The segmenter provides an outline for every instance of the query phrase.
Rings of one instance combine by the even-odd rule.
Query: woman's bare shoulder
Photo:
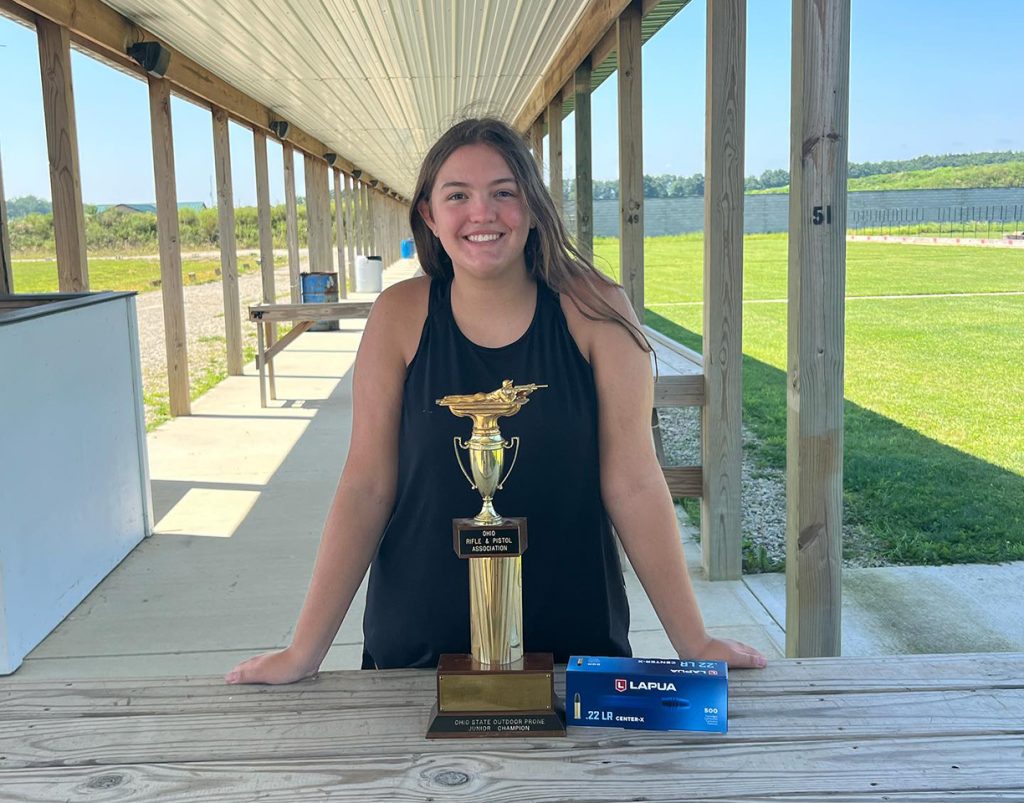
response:
[[[563,292],[560,297],[560,304],[571,334],[584,357],[591,363],[591,351],[597,338],[610,336],[616,338],[622,335],[630,337],[627,331],[620,325],[606,319],[593,320],[587,315],[595,315],[595,310],[591,309],[581,300],[579,308],[570,294]],[[575,277],[569,281],[576,299],[586,299],[592,295],[587,286],[592,287],[602,301],[625,318],[635,324],[637,320],[631,305],[622,287],[615,283],[598,278],[590,284],[580,277]]]
[[[410,363],[415,353],[428,312],[430,280],[429,276],[418,276],[398,282],[384,290],[374,303],[370,316],[372,324],[368,322],[368,328],[389,340],[395,348],[399,348],[406,366]]]
[[[403,280],[388,287],[380,294],[375,305],[386,305],[396,310],[400,309],[409,313],[414,312],[418,306],[422,304],[424,317],[426,313],[426,307],[431,280],[429,276],[423,275]]]

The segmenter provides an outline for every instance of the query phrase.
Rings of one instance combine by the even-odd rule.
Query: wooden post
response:
[[[620,215],[620,280],[641,323],[644,321],[644,250],[642,113],[641,38],[642,7],[639,0],[633,0],[620,16],[617,24],[618,93]]]
[[[304,162],[308,247],[308,271],[315,273],[324,273],[330,270],[330,245],[324,225],[326,217],[324,207],[326,197],[326,165],[320,160],[308,155],[303,155]]]
[[[355,241],[355,229],[352,185],[354,180],[350,175],[344,174],[344,216],[346,259],[350,286],[355,290],[355,256],[356,252]]]
[[[575,75],[575,154],[576,162],[575,185],[576,227],[577,248],[588,259],[593,259],[593,195],[592,172],[592,125],[591,102],[591,64],[589,56],[577,69]]]
[[[361,192],[361,185],[357,177],[352,177],[351,207],[352,217],[352,234],[354,251],[357,256],[365,254],[362,241],[362,225]],[[355,278],[353,273],[353,286],[355,283]]]
[[[532,151],[539,169],[543,170],[543,145],[544,123],[543,118],[538,118],[533,124],[530,129],[530,143]]]
[[[368,183],[361,183],[361,209],[363,213],[362,218],[362,240],[365,254],[369,256],[373,254],[373,246],[371,233],[372,213],[370,206],[370,191]]]
[[[319,158],[307,157],[312,164],[311,171],[313,175],[317,199],[317,209],[318,223],[320,230],[320,261],[325,271],[330,272],[333,268],[332,245],[332,222],[330,206],[330,171],[325,161]]]
[[[228,116],[224,110],[213,107],[212,112],[215,176],[216,175],[220,257],[221,261],[228,374],[236,376],[243,374],[241,318],[238,278],[235,224],[231,170]]]
[[[89,289],[84,216],[80,181],[79,158],[70,58],[70,42],[68,29],[38,16],[36,22],[51,189],[59,290],[64,293],[84,292]]]
[[[378,191],[372,195],[372,205],[374,212],[374,242],[375,252],[381,256],[383,264],[387,265],[386,258],[387,243],[385,235],[385,208],[383,195]]]
[[[789,242],[787,492],[787,573],[786,652],[791,658],[841,655],[841,604],[845,246],[848,127],[850,0],[793,0],[792,95]]]
[[[283,142],[283,163],[286,206],[286,235],[289,265],[291,303],[300,303],[300,270],[301,272],[297,217],[297,209],[294,168],[294,146],[287,142]]]
[[[373,253],[384,258],[385,244],[382,225],[383,212],[381,203],[382,197],[380,193],[371,189],[370,198],[372,227],[371,228]]]
[[[270,304],[275,303],[276,298],[273,243],[272,212],[270,199],[269,175],[266,134],[254,128],[254,146],[260,255],[263,301]]]
[[[170,85],[166,79],[160,79],[148,77],[159,247],[161,271],[161,290],[163,305],[168,374],[169,408],[172,416],[190,415],[189,377],[183,289],[170,100]]]
[[[14,294],[14,287],[7,210],[3,184],[2,157],[0,157],[0,295]]]
[[[333,173],[335,216],[335,220],[337,255],[337,267],[339,298],[347,298],[347,290],[343,214],[342,172],[334,168]]]
[[[560,91],[549,104],[547,110],[548,133],[549,139],[549,189],[556,209],[561,217],[563,213],[564,203],[563,199],[562,160],[563,141],[562,132],[562,95]]]
[[[380,255],[377,249],[377,238],[376,234],[377,218],[375,203],[376,194],[370,185],[364,185],[366,192],[367,226],[366,228],[367,248],[367,255]]]
[[[742,572],[741,493],[742,445],[742,315],[746,0],[717,0],[707,6],[706,73],[705,196],[703,345],[705,384],[705,399],[702,417],[702,461],[701,534],[703,567],[708,579],[739,579]]]

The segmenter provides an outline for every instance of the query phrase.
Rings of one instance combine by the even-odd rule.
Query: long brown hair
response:
[[[464,120],[451,127],[432,147],[423,161],[410,210],[410,222],[420,263],[425,273],[432,277],[449,278],[453,276],[452,261],[439,240],[435,238],[418,210],[420,201],[428,203],[437,175],[445,161],[459,148],[467,145],[484,144],[493,148],[504,158],[524,198],[535,225],[530,231],[524,249],[527,272],[557,293],[566,294],[582,315],[591,320],[614,322],[624,327],[644,351],[653,351],[642,330],[608,303],[598,289],[598,283],[620,286],[596,268],[571,242],[525,139],[509,125],[497,118],[474,118]]]

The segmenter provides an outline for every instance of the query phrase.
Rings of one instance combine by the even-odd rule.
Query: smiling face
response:
[[[425,222],[438,238],[451,259],[457,275],[462,272],[473,277],[487,279],[499,276],[510,270],[526,270],[524,249],[531,226],[531,217],[520,189],[511,170],[500,153],[489,145],[474,144],[460,147],[451,154],[438,171],[428,202],[420,201],[418,209]]]

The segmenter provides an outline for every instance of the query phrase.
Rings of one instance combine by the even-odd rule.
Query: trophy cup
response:
[[[532,734],[565,735],[564,710],[554,691],[553,654],[523,654],[523,629],[521,556],[527,547],[526,519],[502,517],[494,508],[493,497],[510,475],[519,451],[519,437],[506,441],[499,431],[498,418],[517,414],[533,391],[547,386],[532,384],[516,386],[509,379],[492,392],[446,396],[436,402],[458,416],[471,417],[473,424],[470,441],[454,437],[455,457],[465,477],[483,498],[482,508],[475,517],[453,519],[453,538],[456,555],[469,561],[471,654],[441,654],[437,671],[437,699],[427,738],[528,735]],[[508,471],[504,473],[505,451],[514,449]],[[470,472],[463,465],[460,450],[469,452]]]

